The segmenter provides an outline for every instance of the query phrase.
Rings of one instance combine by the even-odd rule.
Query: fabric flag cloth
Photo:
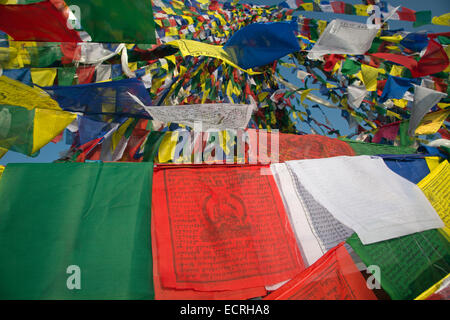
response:
[[[402,99],[404,95],[412,85],[413,80],[407,78],[397,77],[389,75],[384,87],[382,94],[379,100],[382,103],[389,99]]]
[[[38,88],[33,88],[26,85],[18,81],[9,78],[5,76],[0,76],[0,92],[2,93],[0,96],[0,104],[6,104],[16,106],[20,106],[29,109],[39,108],[46,109],[57,110],[61,110],[57,102],[50,97],[47,93],[43,91]]]
[[[232,129],[242,129],[247,127],[253,112],[257,107],[253,105],[237,104],[193,104],[195,105],[167,106],[143,106],[148,113],[153,119],[166,123],[176,123],[188,126],[194,128],[196,123],[202,126],[201,130],[204,131],[211,129],[221,130]]]
[[[166,288],[206,291],[237,290],[272,285],[291,279],[305,268],[275,183],[267,166],[205,166],[162,167],[154,169],[153,200],[152,204],[159,258],[159,270],[162,286]]]
[[[430,113],[425,115],[419,125],[415,131],[415,135],[428,135],[436,133],[442,126],[444,122],[450,115],[450,109],[446,109],[435,112]]]
[[[368,288],[364,278],[356,266],[347,250],[343,242],[338,245],[328,252],[315,263],[290,281],[264,298],[264,300],[377,300],[376,295]]]
[[[290,160],[308,159],[325,158],[337,156],[351,156],[355,155],[354,151],[348,144],[337,139],[327,137],[318,135],[297,135],[278,133],[279,141],[279,162],[284,162]]]
[[[149,94],[144,85],[140,80],[135,78],[98,83],[77,85],[73,86],[55,86],[43,88],[60,106],[63,110],[82,113],[86,115],[116,115],[141,118],[150,118],[146,111],[130,96],[130,93],[137,97],[147,105],[151,105],[151,99]]]
[[[271,164],[271,170],[276,182],[287,213],[295,234],[297,242],[303,257],[306,266],[312,265],[329,250],[352,235],[354,231],[344,225],[340,222],[324,207],[318,203],[304,187],[288,165],[284,163]]]
[[[416,184],[429,174],[430,170],[426,158],[422,155],[380,155],[383,159],[387,167],[397,174],[410,181],[415,184]]]
[[[247,69],[266,65],[291,53],[300,51],[300,46],[298,40],[295,35],[298,29],[298,25],[296,21],[280,22],[255,23],[248,25],[234,33],[231,37],[225,44],[223,48],[232,58],[234,62],[242,68]]]
[[[412,77],[422,77],[433,74],[443,71],[448,67],[449,63],[449,59],[446,52],[442,46],[437,42],[431,39],[428,44],[426,51],[420,59],[417,64],[417,68],[412,70]]]
[[[22,68],[20,69],[15,69],[3,70],[3,75],[7,77],[18,81],[29,86],[32,86],[31,73],[31,72],[30,68]]]
[[[57,75],[57,69],[53,68],[32,68],[31,71],[31,77],[33,84],[34,84],[41,87],[44,86],[50,86],[54,84],[55,79]]]
[[[416,149],[412,147],[402,146],[396,146],[383,144],[367,143],[359,141],[349,139],[345,138],[340,138],[338,139],[344,141],[349,144],[354,151],[356,155],[368,155],[391,154],[412,154],[416,152]]]
[[[432,286],[417,297],[413,300],[449,300],[450,298],[450,274],[447,275],[447,276]]]
[[[0,197],[2,205],[0,209],[0,258],[2,262],[0,266],[0,299],[152,299],[154,295],[153,288],[150,226],[152,163],[127,164],[119,163],[54,163],[50,164],[8,164],[0,184]],[[76,291],[77,284],[82,287]],[[78,282],[76,269],[80,277]]]
[[[34,41],[57,42],[82,42],[78,33],[68,27],[68,8],[57,4],[60,1],[44,1],[36,3],[19,5],[6,5],[0,4],[0,30],[5,32],[17,41]]]
[[[135,43],[156,44],[155,26],[153,16],[152,4],[150,0],[138,0],[134,1],[118,0],[113,1],[103,0],[69,0],[65,2],[69,5],[74,5],[80,7],[80,22],[82,27],[91,37],[93,42],[120,43]]]
[[[390,240],[368,245],[363,245],[356,234],[349,238],[347,242],[366,265],[374,265],[378,266],[381,273],[379,276],[379,281],[382,287],[393,300],[411,300],[415,298],[424,291],[450,273],[450,245],[447,239],[437,230],[429,230],[422,232],[413,234]]]
[[[198,291],[190,289],[183,289],[183,290],[167,288],[163,287],[161,281],[159,271],[159,261],[158,246],[156,245],[155,232],[155,224],[152,222],[152,245],[153,267],[153,275],[155,296],[155,300],[241,300],[255,298],[265,296],[268,294],[264,287],[250,288],[238,290],[218,291]]]
[[[352,157],[343,156],[332,158],[292,161],[286,162],[309,193],[339,221],[356,232],[364,244],[368,244],[434,228],[442,228],[444,224],[423,193],[417,186],[391,171],[380,157],[370,156],[362,156]]]
[[[427,112],[443,98],[447,96],[447,94],[434,90],[425,87],[414,85],[414,99],[413,106],[411,112],[411,117],[409,123],[408,133],[411,137],[415,135],[415,131],[416,129]]]
[[[0,181],[2,176],[2,175],[4,171],[5,167],[0,165]]]
[[[436,168],[431,171],[431,173],[421,180],[417,185],[423,192],[444,222],[445,225],[444,230],[450,237],[450,197],[449,193],[450,187],[450,165],[447,160],[445,160],[439,164]]]
[[[361,67],[361,79],[366,88],[367,91],[376,91],[377,89],[377,78],[379,73],[379,69],[368,65],[363,64]]]
[[[356,109],[359,108],[362,102],[366,96],[368,92],[366,88],[364,87],[365,86],[359,87],[352,85],[347,87],[347,92],[348,102],[349,106]]]
[[[373,143],[380,143],[383,137],[384,138],[391,141],[392,141],[396,139],[399,130],[400,122],[394,122],[396,123],[391,123],[383,126],[379,128],[378,129],[374,136],[372,140]]]
[[[76,115],[64,111],[58,106],[57,102],[53,100],[44,92],[37,88],[32,88],[20,82],[16,81],[4,76],[0,76],[0,147],[4,149],[10,149],[30,156],[33,155],[57,136],[76,118]]]
[[[62,132],[72,121],[76,119],[76,115],[63,111],[35,108],[30,110],[24,107],[4,105],[0,105],[0,147],[21,153],[27,155],[32,156],[44,146],[46,145]]]
[[[419,52],[421,51],[428,46],[429,41],[426,33],[408,33],[400,42],[401,45],[415,52]]]
[[[336,19],[329,23],[307,56],[309,59],[316,60],[326,54],[350,54],[354,55],[363,54],[369,50],[376,35],[379,29],[375,28],[371,29],[366,24]]]
[[[8,149],[0,147],[0,160],[8,151]]]

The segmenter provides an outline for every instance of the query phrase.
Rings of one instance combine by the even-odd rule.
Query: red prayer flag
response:
[[[438,73],[446,69],[449,64],[449,60],[447,55],[445,51],[441,45],[437,42],[431,39],[428,43],[427,49],[425,53],[419,61],[416,69],[412,69],[412,77],[421,77],[426,76],[432,74]]]
[[[339,156],[353,156],[356,154],[349,144],[343,141],[336,139],[318,135],[303,135],[283,134],[279,134],[279,162],[283,162],[291,160],[311,159],[324,158]]]
[[[66,6],[57,8],[50,0],[41,2],[23,5],[0,5],[0,30],[5,32],[17,41],[35,41],[58,42],[80,42],[82,41],[78,33],[74,30],[69,29],[67,24],[68,10]]]
[[[385,125],[379,128],[377,132],[376,132],[372,141],[374,143],[380,143],[381,139],[384,138],[388,140],[394,140],[397,136],[399,129],[400,121],[397,122]]]
[[[399,20],[404,21],[416,21],[416,14],[415,16],[416,11],[409,9],[405,7],[401,7],[397,12],[398,16],[399,16]]]
[[[162,285],[167,288],[209,291],[238,290],[276,284],[292,278],[305,268],[278,190],[269,166],[251,165],[205,165],[181,166],[173,165],[156,167],[154,171],[152,201],[152,212],[154,217],[156,242],[159,255],[159,273]]]
[[[78,84],[87,84],[92,83],[92,80],[95,73],[95,66],[81,66],[83,67],[79,67],[76,71],[78,79]]]
[[[264,298],[264,300],[377,300],[375,294],[367,287],[365,279],[361,274],[344,246],[345,242],[343,242],[329,251],[312,265],[286,284]]]
[[[267,293],[266,289],[263,287],[243,289],[241,290],[217,291],[198,291],[189,289],[177,290],[178,289],[165,288],[162,286],[159,274],[159,263],[158,246],[156,245],[155,232],[155,225],[153,222],[151,225],[152,233],[152,246],[153,268],[153,280],[155,295],[155,300],[242,300],[265,296]]]

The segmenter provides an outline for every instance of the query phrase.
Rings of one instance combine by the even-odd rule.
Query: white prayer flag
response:
[[[376,35],[379,29],[380,28],[369,28],[367,24],[365,24],[337,19],[336,19],[328,24],[316,43],[307,56],[309,59],[316,60],[322,56],[328,54],[351,54],[355,55],[359,54],[363,54],[369,50]]]

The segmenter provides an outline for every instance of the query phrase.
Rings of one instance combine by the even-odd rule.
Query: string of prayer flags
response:
[[[292,278],[304,269],[303,262],[285,212],[278,190],[268,167],[255,165],[256,166],[237,166],[169,167],[155,168],[153,180],[153,213],[156,242],[160,259],[159,270],[162,286],[177,289],[191,289],[201,291],[236,290],[261,286],[273,285]]]
[[[0,269],[0,299],[154,299],[150,227],[151,191],[153,163],[79,163],[13,164],[9,163],[0,183],[1,208],[0,241],[0,258],[2,262]]]
[[[356,266],[347,250],[342,242],[324,255],[315,263],[290,281],[264,298],[264,300],[377,300],[375,294],[368,288],[365,280]]]

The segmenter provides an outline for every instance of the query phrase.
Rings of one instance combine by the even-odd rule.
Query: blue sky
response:
[[[39,156],[31,158],[15,152],[9,151],[4,157],[0,159],[0,165],[4,165],[15,162],[51,162],[59,158],[59,153],[70,148],[62,140],[59,144],[50,143],[41,150]],[[394,6],[403,6],[417,11],[432,10],[432,16],[438,16],[450,12],[450,1],[448,0],[389,0],[387,2]],[[449,32],[450,28],[442,26],[428,25],[413,29],[412,22],[392,21],[391,19],[390,25],[391,29],[398,29],[402,28],[406,31],[416,31],[425,30],[431,32]],[[342,118],[339,111],[330,109],[323,107],[322,109],[335,128],[340,130],[343,136],[352,132],[348,127],[346,120]],[[314,12],[303,12],[299,13],[308,18],[331,20],[335,18],[361,22],[365,22],[367,18],[355,16]],[[252,1],[240,1],[243,3],[248,3],[272,5],[283,1],[270,1],[254,0]],[[325,123],[325,121],[319,110],[312,109],[313,116],[319,121]],[[299,80],[293,76],[286,74],[286,79],[298,86],[303,86]],[[344,0],[344,2],[355,4],[361,4],[363,0]],[[299,125],[302,130],[309,132],[308,126],[304,125]]]

